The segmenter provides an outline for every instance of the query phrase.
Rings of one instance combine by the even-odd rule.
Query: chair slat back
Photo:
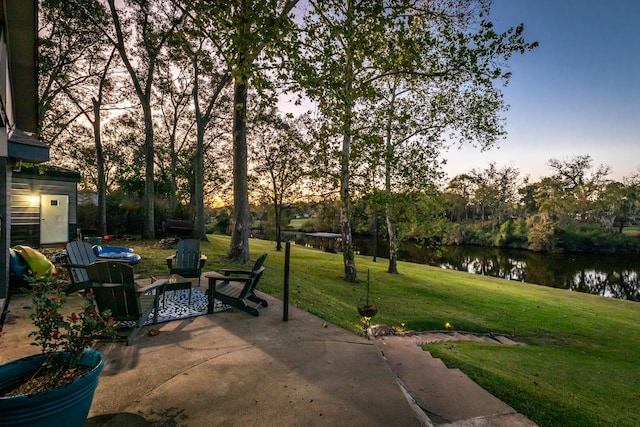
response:
[[[263,264],[266,259],[268,254],[266,253],[265,253],[259,257],[256,261],[252,269],[254,272],[261,268]]]
[[[97,259],[92,247],[89,243],[81,241],[74,241],[67,243],[66,248],[70,264],[87,266],[97,261]],[[70,267],[69,269],[73,283],[78,283],[87,282],[89,279],[86,269],[81,267]]]
[[[196,239],[185,239],[178,242],[176,257],[176,268],[181,269],[199,269],[200,257],[200,241]]]
[[[88,265],[96,261],[96,256],[91,245],[89,243],[81,241],[74,241],[67,243],[66,247],[69,257],[70,261],[74,264],[84,265]]]
[[[90,281],[100,283],[114,283],[118,284],[129,283],[134,283],[134,278],[133,267],[125,263],[114,261],[98,261],[86,267]]]
[[[133,274],[133,267],[124,263],[109,261],[101,261],[87,266],[87,271],[89,278],[92,283],[92,288],[98,308],[101,312],[107,309],[111,310],[111,314],[116,321],[127,321],[131,320],[136,321],[141,317],[142,311]]]

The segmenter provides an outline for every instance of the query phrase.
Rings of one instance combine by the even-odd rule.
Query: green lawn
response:
[[[640,226],[628,226],[630,227],[625,227],[623,228],[623,232],[625,235],[632,236],[640,236]]]
[[[312,220],[309,218],[293,218],[295,219],[291,219],[288,225],[288,227],[290,227],[296,230],[302,229],[310,224]]]
[[[640,426],[640,413],[637,399],[640,393],[640,304],[551,288],[474,275],[416,264],[399,262],[400,275],[388,275],[386,260],[356,257],[361,284],[343,282],[342,256],[295,245],[291,248],[290,303],[357,334],[363,334],[363,324],[356,307],[365,294],[366,272],[370,269],[372,297],[380,311],[372,322],[419,331],[444,329],[447,322],[457,331],[496,332],[523,340],[528,346],[514,347],[472,342],[445,343],[426,346],[427,350],[444,360],[449,367],[459,367],[474,380],[514,408],[542,426]],[[282,300],[283,294],[284,251],[276,252],[274,242],[250,240],[252,259],[268,251],[267,270],[258,288]],[[136,273],[160,275],[166,273],[164,257],[173,251],[142,247],[138,249],[144,260],[136,268]],[[210,243],[203,243],[203,252],[208,255],[207,270],[231,266],[225,258],[229,243],[229,237],[209,236]]]

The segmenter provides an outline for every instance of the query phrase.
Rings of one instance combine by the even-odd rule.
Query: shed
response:
[[[54,167],[40,166],[26,167],[22,166],[15,169],[11,175],[11,246],[24,245],[39,247],[46,245],[65,243],[74,239],[77,233],[77,184],[80,180],[80,173],[73,171]]]

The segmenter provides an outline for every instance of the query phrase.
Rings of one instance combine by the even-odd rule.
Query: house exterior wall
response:
[[[9,261],[8,257],[11,232],[11,189],[10,185],[14,159],[9,158],[9,134],[19,127],[28,132],[35,132],[37,127],[37,0],[0,0],[0,174],[0,219],[2,223],[0,230],[0,303],[0,309],[4,307],[4,299],[8,294],[9,270]],[[37,162],[48,160],[48,147],[42,146],[37,157],[21,156],[23,160]]]
[[[0,229],[0,300],[4,299],[8,293],[9,264],[8,251],[9,253],[10,219],[9,205],[10,187],[8,182],[10,174],[8,171],[8,133],[7,126],[9,121],[10,107],[10,100],[8,96],[10,92],[10,84],[8,76],[8,51],[6,41],[6,32],[3,18],[3,23],[0,27],[0,137],[0,175],[7,178],[0,181]],[[0,309],[4,309],[4,304],[0,304]]]

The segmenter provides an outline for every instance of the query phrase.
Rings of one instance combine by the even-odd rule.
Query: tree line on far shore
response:
[[[621,182],[608,179],[610,169],[603,165],[595,167],[589,155],[580,155],[565,160],[551,159],[547,162],[552,173],[532,183],[512,166],[499,167],[492,163],[484,169],[475,169],[443,181],[428,192],[410,192],[394,195],[395,219],[398,239],[414,241],[437,249],[441,245],[475,245],[516,248],[549,252],[640,253],[640,170]],[[283,241],[300,232],[327,232],[340,233],[340,206],[336,195],[316,196],[293,191],[276,204],[273,183],[256,177],[254,203],[250,206],[252,236],[274,240],[279,250]],[[384,192],[375,190],[354,198],[350,220],[355,234],[375,236],[388,239],[385,217]],[[119,234],[136,234],[135,228],[126,228],[139,222],[131,218],[142,217],[142,205],[119,190],[108,197],[110,215],[115,232]],[[231,205],[207,209],[207,233],[230,234],[232,215]],[[80,206],[81,222],[95,224],[97,209],[93,206]],[[188,206],[181,205],[171,213],[176,218],[188,219],[193,216]],[[157,202],[158,212],[168,212],[168,207],[160,198]],[[132,184],[126,194],[139,194],[143,189]],[[296,165],[303,170],[313,166],[301,161]]]

